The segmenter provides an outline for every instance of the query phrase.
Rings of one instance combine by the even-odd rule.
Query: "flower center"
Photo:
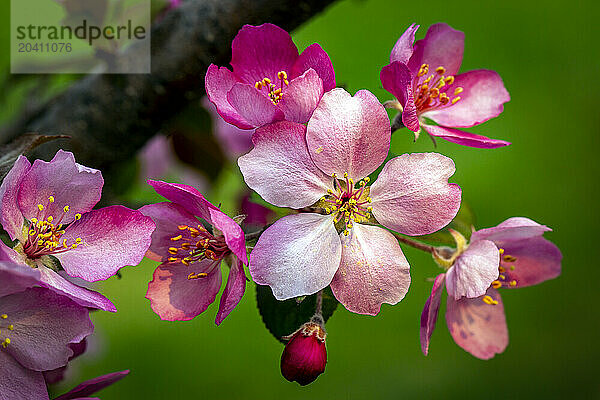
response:
[[[415,89],[414,94],[415,105],[419,113],[434,109],[439,109],[454,105],[462,98],[458,95],[465,90],[459,86],[454,88],[454,76],[445,76],[446,69],[441,65],[431,74],[429,74],[429,64],[423,64],[420,68],[413,85]]]
[[[177,235],[170,238],[174,245],[168,249],[169,256],[167,259],[169,263],[181,263],[188,266],[206,259],[218,261],[222,259],[231,252],[226,244],[224,236],[220,235],[216,236],[206,230],[202,225],[198,224],[196,228],[185,225],[179,225]],[[197,273],[190,272],[187,279],[196,279],[206,277],[209,271],[205,271]]]
[[[506,271],[514,271],[516,267],[512,264],[518,259],[512,255],[504,254],[505,250],[501,247],[499,250],[501,258],[500,262],[499,271],[499,279],[491,283],[495,289],[505,286],[513,287],[517,285],[517,281],[509,276],[506,276],[511,274]]]
[[[273,103],[273,104],[277,105],[279,101],[283,98],[283,91],[284,87],[288,86],[289,82],[287,79],[287,73],[284,71],[279,71],[277,75],[280,82],[280,86],[279,88],[274,84],[272,83],[270,79],[266,77],[262,80],[255,83],[255,88],[261,92],[264,87],[267,95]]]
[[[65,216],[69,211],[69,205],[63,206],[63,213],[57,218],[51,215],[48,215],[46,211],[49,205],[55,202],[54,196],[49,196],[46,206],[42,204],[37,205],[38,210],[35,217],[31,219],[29,224],[27,238],[23,246],[24,253],[31,259],[38,258],[45,255],[58,254],[75,249],[82,244],[82,239],[78,238],[72,243],[67,243],[67,239],[61,239],[65,232],[68,223],[63,224],[62,222]],[[75,220],[79,220],[82,214],[75,214]]]
[[[6,349],[11,342],[10,338],[6,336],[4,336],[8,334],[13,331],[14,331],[14,325],[5,323],[8,322],[8,315],[6,314],[0,314],[0,335],[4,337],[4,341],[0,342],[0,346],[5,349]]]
[[[329,189],[328,194],[321,199],[327,204],[325,210],[327,214],[335,213],[334,224],[342,223],[343,232],[347,237],[354,222],[362,222],[368,220],[371,216],[372,208],[369,204],[373,201],[369,196],[370,189],[366,186],[370,181],[369,176],[358,182],[358,189],[354,184],[353,179],[348,177],[348,173],[344,173],[344,181],[339,179],[333,174],[335,192]]]

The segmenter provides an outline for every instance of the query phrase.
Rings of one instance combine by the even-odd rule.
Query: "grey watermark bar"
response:
[[[150,38],[151,12],[150,0],[11,0],[11,73],[151,73]]]

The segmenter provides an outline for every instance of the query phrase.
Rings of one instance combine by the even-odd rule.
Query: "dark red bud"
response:
[[[304,386],[314,381],[320,374],[324,372],[327,360],[327,356],[325,343],[326,333],[321,325],[313,322],[308,322],[292,335],[284,350],[281,359],[281,373],[288,381],[295,381]]]

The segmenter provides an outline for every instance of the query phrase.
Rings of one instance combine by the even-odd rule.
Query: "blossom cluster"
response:
[[[474,356],[485,360],[504,350],[509,340],[500,291],[537,284],[560,275],[562,253],[542,235],[551,229],[524,217],[509,218],[495,227],[473,231],[469,240],[456,230],[448,229],[456,244],[452,247],[434,247],[412,237],[435,233],[447,227],[457,215],[462,199],[461,187],[450,181],[456,169],[453,159],[438,153],[389,154],[393,132],[406,126],[418,138],[420,133],[470,147],[491,149],[511,143],[462,131],[499,115],[510,96],[495,71],[481,70],[459,73],[465,35],[445,24],[432,25],[423,39],[414,41],[418,26],[413,24],[402,34],[391,51],[390,64],[381,68],[381,84],[394,98],[382,103],[367,89],[352,94],[337,86],[333,65],[327,53],[316,42],[300,53],[287,32],[274,25],[244,26],[232,42],[232,69],[210,65],[205,78],[208,101],[218,114],[215,125],[230,148],[246,185],[262,200],[261,213],[266,205],[280,211],[280,218],[261,219],[259,231],[245,232],[241,225],[250,215],[228,216],[191,185],[150,179],[146,182],[167,201],[143,206],[137,211],[119,205],[97,208],[104,182],[100,171],[77,164],[72,153],[60,150],[50,162],[19,158],[0,186],[0,222],[12,245],[0,244],[0,353],[2,373],[0,399],[48,399],[47,386],[72,358],[84,352],[86,338],[94,331],[89,310],[117,311],[111,301],[85,284],[108,279],[125,266],[139,264],[145,255],[158,263],[146,293],[153,311],[164,321],[190,320],[207,310],[223,287],[222,263],[229,269],[214,322],[219,326],[241,301],[247,286],[246,266],[253,283],[268,286],[277,301],[315,296],[315,314],[278,339],[288,340],[280,362],[284,378],[306,386],[324,372],[326,364],[324,290],[331,290],[332,298],[353,313],[376,316],[384,303],[395,305],[405,297],[411,284],[410,264],[398,242],[427,251],[443,272],[437,275],[421,316],[421,348],[427,356],[445,285],[447,294],[446,321],[455,343]],[[127,370],[84,383],[59,399],[83,397],[123,377]],[[390,122],[386,108],[399,112]]]

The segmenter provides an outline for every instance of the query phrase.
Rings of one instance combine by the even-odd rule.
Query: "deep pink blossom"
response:
[[[289,34],[284,30],[272,24],[267,23],[259,26],[245,25],[238,33],[232,43],[231,69],[210,64],[205,78],[206,92],[211,102],[215,104],[219,113],[226,122],[233,124],[242,129],[250,129],[281,120],[286,120],[301,123],[307,122],[323,94],[335,87],[335,78],[332,64],[326,52],[316,43],[305,49],[300,55]]]
[[[277,206],[298,209],[314,206],[313,211],[290,215],[278,220],[262,234],[251,254],[250,273],[256,283],[270,286],[276,298],[281,300],[315,293],[330,284],[336,298],[350,311],[373,315],[378,313],[382,303],[396,304],[405,296],[410,283],[409,266],[394,236],[387,230],[371,225],[373,218],[386,228],[410,235],[419,235],[436,231],[450,222],[459,208],[461,193],[459,186],[447,182],[455,169],[452,160],[439,154],[406,154],[390,160],[383,168],[376,182],[369,187],[369,176],[384,162],[389,150],[391,134],[389,120],[383,107],[369,91],[361,90],[354,97],[342,89],[334,89],[324,95],[307,126],[287,121],[280,122],[259,128],[253,136],[254,149],[237,161],[247,184],[268,202]]]
[[[326,332],[321,324],[313,322],[309,322],[304,324],[295,332],[287,338],[289,340],[282,354],[280,366],[282,375],[289,381],[295,381],[304,386],[314,381],[318,376],[324,372],[327,361],[327,355],[325,342],[326,338]]]
[[[113,384],[122,379],[129,374],[130,370],[124,370],[122,371],[116,372],[100,376],[81,383],[76,387],[70,391],[54,399],[55,400],[78,400],[91,399],[89,396]]]
[[[162,263],[155,271],[153,279],[149,284],[146,297],[150,300],[152,309],[164,320],[190,320],[206,310],[214,301],[221,286],[221,262],[225,259],[230,261],[231,267],[225,289],[222,295],[215,323],[220,324],[239,302],[244,294],[246,282],[243,266],[248,264],[244,233],[237,223],[205,199],[195,188],[185,185],[168,183],[160,181],[147,181],[159,194],[171,201],[144,206],[139,210],[156,222],[157,228],[152,237],[152,244],[147,254],[149,258]],[[206,227],[198,218],[207,224]]]
[[[43,372],[57,369],[66,365],[73,353],[71,345],[78,343],[93,332],[93,326],[89,318],[89,311],[68,298],[45,288],[35,286],[42,285],[40,272],[23,265],[0,260],[0,377],[0,400],[11,400],[15,399],[32,400],[48,399]]]
[[[449,294],[446,309],[446,321],[450,332],[456,343],[465,350],[478,358],[488,359],[503,351],[508,343],[508,334],[502,301],[498,289],[526,287],[557,277],[560,273],[562,256],[558,248],[551,242],[543,238],[543,233],[551,229],[527,218],[518,217],[508,219],[495,227],[480,230],[472,233],[470,245],[462,252],[460,243],[458,251],[451,261],[452,265],[447,271],[436,277],[431,294],[426,303],[421,318],[421,344],[423,352],[427,355],[431,336],[436,322],[441,300],[442,291],[445,283]]]
[[[83,306],[112,311],[117,311],[109,300],[97,293],[79,286],[71,281],[71,277],[80,278],[89,282],[107,279],[124,266],[139,264],[151,243],[151,235],[155,227],[151,219],[134,210],[121,206],[111,206],[94,210],[93,208],[100,199],[103,181],[100,171],[77,164],[72,153],[59,150],[51,162],[36,160],[32,165],[23,155],[19,158],[0,186],[0,222],[12,240],[18,240],[17,247],[10,249],[0,242],[0,252],[10,259],[39,270],[43,285],[74,300]],[[52,258],[59,259],[62,272]]]
[[[489,138],[455,129],[472,127],[499,115],[503,110],[503,104],[511,99],[499,75],[494,71],[481,69],[457,74],[462,61],[464,44],[464,34],[443,23],[438,23],[430,27],[424,39],[418,41],[413,45],[415,33],[419,26],[412,24],[398,40],[390,55],[390,63],[381,70],[381,80],[384,88],[395,96],[399,103],[397,107],[402,110],[402,123],[417,135],[422,127],[431,137],[439,137],[454,143],[472,147],[485,148],[494,148],[509,145],[506,141]]]

